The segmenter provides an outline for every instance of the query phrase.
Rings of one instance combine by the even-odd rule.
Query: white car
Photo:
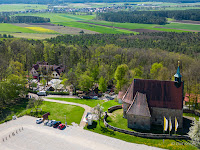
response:
[[[49,123],[48,121],[47,126],[51,127],[55,121],[56,120],[49,120]]]
[[[39,124],[43,122],[43,118],[38,118],[37,120],[36,118],[36,123]]]
[[[37,92],[37,95],[40,96],[47,96],[46,91],[41,91]]]

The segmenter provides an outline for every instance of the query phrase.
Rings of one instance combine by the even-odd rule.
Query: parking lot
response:
[[[49,150],[56,150],[60,149],[69,150],[93,150],[91,149],[100,150],[121,150],[125,149],[127,150],[135,148],[138,149],[159,149],[157,148],[148,146],[125,142],[117,139],[105,136],[85,130],[77,126],[69,126],[62,130],[61,130],[46,126],[42,123],[43,124],[36,124],[35,122],[36,118],[28,116],[24,116],[0,125],[0,150],[44,150],[48,149]]]

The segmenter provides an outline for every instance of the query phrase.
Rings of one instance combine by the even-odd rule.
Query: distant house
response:
[[[122,99],[123,103],[123,114],[124,118],[127,118],[129,128],[133,128],[144,129],[149,130],[153,124],[158,125],[163,125],[163,120],[164,116],[169,119],[170,116],[172,118],[172,122],[174,122],[175,117],[177,118],[179,123],[179,127],[182,128],[183,120],[182,116],[183,112],[183,100],[184,96],[183,93],[184,85],[181,79],[180,69],[178,65],[177,73],[173,76],[175,76],[175,81],[168,81],[152,80],[138,79],[134,79],[132,83],[126,92]]]
[[[54,79],[59,79],[60,77],[60,75],[63,71],[64,73],[64,67],[55,65],[54,63],[54,65],[50,65],[46,62],[36,62],[38,63],[34,64],[33,65],[30,72],[32,75],[34,79],[40,79],[40,78],[49,76]]]

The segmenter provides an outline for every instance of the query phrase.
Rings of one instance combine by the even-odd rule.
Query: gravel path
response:
[[[24,116],[11,121],[6,123],[0,124],[0,150],[57,150],[61,149],[68,150],[134,150],[132,149],[142,150],[146,149],[150,150],[159,149],[159,148],[152,147],[141,144],[136,144],[127,142],[99,134],[85,130],[79,127],[69,126],[63,130],[55,129],[51,127],[45,126],[42,124],[36,124],[35,121],[36,118],[28,116]],[[15,135],[11,135],[14,131]],[[22,129],[23,126],[23,131]]]

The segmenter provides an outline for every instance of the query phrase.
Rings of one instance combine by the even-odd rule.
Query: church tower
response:
[[[181,84],[181,80],[182,76],[180,73],[180,61],[178,61],[178,66],[176,74],[174,75],[176,84],[179,85]]]

